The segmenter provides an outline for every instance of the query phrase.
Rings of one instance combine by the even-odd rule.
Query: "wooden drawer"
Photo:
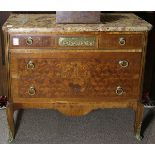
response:
[[[29,34],[11,35],[10,40],[10,48],[47,48],[56,49],[54,48],[61,49],[139,49],[143,48],[144,44],[143,46],[144,39],[142,34],[136,34],[130,33],[132,34],[120,33],[116,34],[106,33],[99,33],[97,34],[75,34],[77,35],[71,34],[60,34],[51,35],[35,34]]]
[[[44,35],[35,35],[29,34],[31,35],[27,34],[28,35],[24,34],[19,34],[21,35],[17,34],[19,35],[11,35],[10,38],[10,48],[42,48],[55,47],[55,38],[54,36]]]
[[[143,47],[144,45],[144,39],[143,35],[139,34],[126,34],[121,33],[117,34],[105,34],[101,35],[101,38],[99,40],[99,48],[104,49],[139,49]]]
[[[139,87],[141,59],[141,52],[135,52],[131,53],[127,52],[120,53],[122,52],[93,52],[93,50],[88,52],[81,51],[77,52],[57,51],[47,50],[43,53],[40,53],[35,50],[29,50],[27,54],[22,54],[22,51],[18,52],[12,51],[11,58],[11,67],[12,89],[13,99],[22,98],[34,98],[39,100],[39,98],[59,98],[64,99],[68,98],[97,99],[104,100],[137,99],[139,96]],[[119,62],[123,60],[129,62],[124,66]],[[34,51],[37,53],[34,55]]]

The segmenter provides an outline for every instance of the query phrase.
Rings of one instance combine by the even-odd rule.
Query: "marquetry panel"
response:
[[[127,53],[111,52],[104,53],[104,51],[94,53],[90,52],[82,53],[84,52],[79,52],[76,58],[77,52],[69,52],[71,53],[64,52],[62,53],[57,51],[46,57],[46,54],[41,56],[36,54],[27,54],[26,58],[17,56],[16,60],[14,57],[12,63],[16,63],[13,69],[12,78],[16,81],[18,78],[18,97],[25,98],[89,98],[102,98],[106,97],[125,98],[136,98],[139,94],[139,79],[141,59],[141,52]],[[116,95],[116,90],[119,85],[123,90],[123,95]],[[119,63],[120,60],[124,60],[128,62],[128,66],[122,67]],[[32,86],[35,90],[35,94],[31,95],[29,91]],[[33,64],[32,67],[28,65],[30,61]]]

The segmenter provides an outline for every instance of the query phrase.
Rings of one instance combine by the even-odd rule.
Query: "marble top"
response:
[[[11,14],[10,16],[3,26],[3,30],[10,32],[26,33],[33,32],[37,33],[42,32],[68,32],[95,31],[145,31],[149,31],[152,27],[152,25],[132,13],[103,13],[101,16],[101,23],[97,24],[56,24],[56,15],[54,14]]]

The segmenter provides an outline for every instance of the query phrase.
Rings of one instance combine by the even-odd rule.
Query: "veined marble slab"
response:
[[[152,27],[152,25],[140,18],[134,14],[130,13],[103,13],[101,17],[102,21],[100,24],[56,24],[56,18],[55,14],[13,14],[11,15],[3,26],[3,30],[10,32],[27,33],[32,32],[36,33],[43,32],[88,32],[93,31],[91,32],[104,31],[149,31]]]

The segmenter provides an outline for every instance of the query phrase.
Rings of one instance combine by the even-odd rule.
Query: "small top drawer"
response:
[[[54,36],[44,35],[38,35],[24,34],[24,35],[22,34],[20,35],[12,35],[10,38],[10,47],[13,48],[44,48],[51,47],[55,46],[55,38]]]
[[[138,49],[143,47],[144,45],[144,38],[142,34],[122,34],[118,33],[120,34],[105,34],[101,35],[101,36],[99,40],[99,48],[104,49]]]

